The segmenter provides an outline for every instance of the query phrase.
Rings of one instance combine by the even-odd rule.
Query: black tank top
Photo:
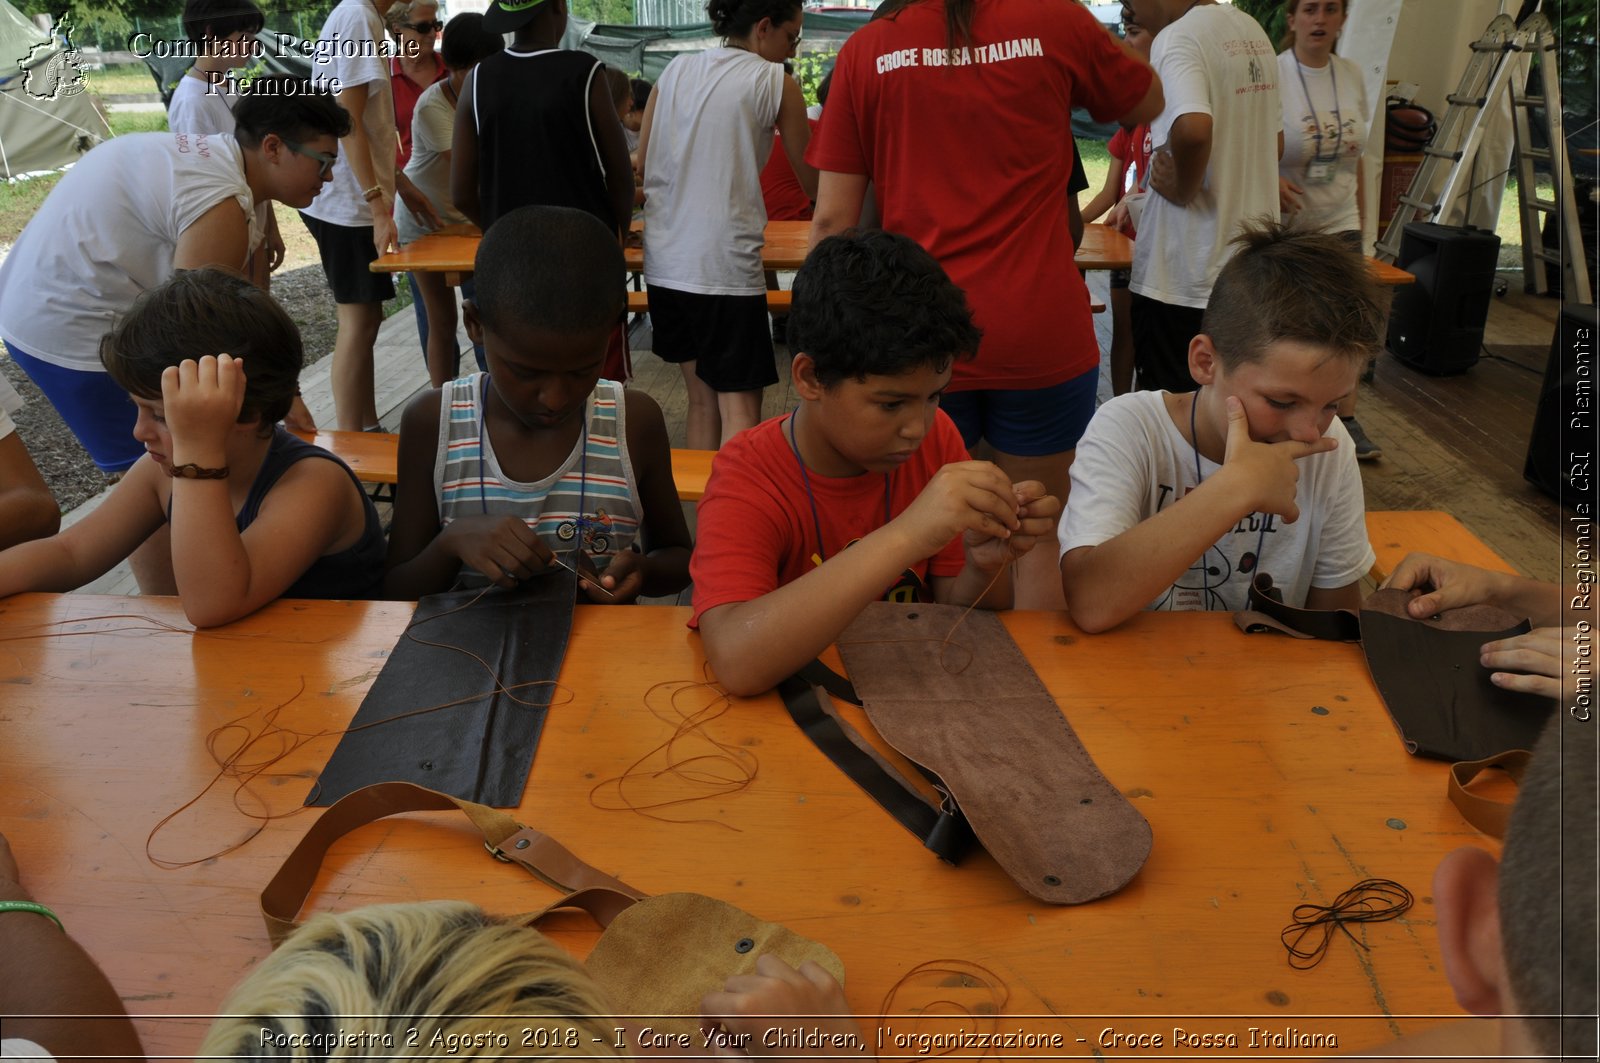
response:
[[[609,203],[604,171],[589,113],[589,94],[593,78],[603,77],[603,64],[592,55],[576,51],[555,49],[530,53],[503,51],[479,63],[475,75],[475,120],[478,133],[480,206],[485,229],[503,214],[527,205],[559,206],[585,210],[614,230],[619,226]]]

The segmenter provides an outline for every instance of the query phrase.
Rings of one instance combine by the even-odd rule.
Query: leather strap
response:
[[[779,692],[793,720],[825,756],[940,859],[956,865],[976,839],[957,803],[940,781],[920,767],[944,796],[940,803],[932,802],[837,713],[827,699],[829,691],[855,704],[860,704],[849,681],[815,660],[778,685]]]
[[[1247,595],[1247,608],[1234,614],[1236,625],[1246,633],[1276,631],[1296,638],[1351,642],[1361,642],[1360,615],[1349,610],[1313,610],[1288,606],[1281,601],[1281,593],[1274,585],[1269,575],[1259,572],[1251,582]]]
[[[387,816],[405,812],[458,810],[466,815],[483,835],[485,848],[497,859],[518,864],[565,896],[545,908],[524,918],[531,923],[555,908],[575,907],[589,912],[603,928],[619,912],[647,895],[593,868],[546,834],[522,825],[506,813],[409,783],[387,782],[360,788],[330,806],[299,842],[261,894],[261,911],[274,948],[298,926],[296,920],[330,846],[348,832]]]
[[[1468,823],[1483,833],[1498,839],[1503,838],[1509,821],[1512,805],[1473,794],[1467,788],[1472,781],[1488,769],[1499,768],[1520,785],[1532,756],[1530,751],[1517,749],[1474,761],[1457,762],[1451,765],[1447,786],[1449,798]]]

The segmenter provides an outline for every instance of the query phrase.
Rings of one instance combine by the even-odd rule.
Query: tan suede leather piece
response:
[[[839,649],[870,722],[894,748],[939,776],[960,805],[977,837],[1006,872],[1029,894],[1052,904],[1077,904],[1108,896],[1123,887],[1143,867],[1153,839],[1148,822],[1102,774],[999,619],[990,612],[952,607],[879,602],[869,606],[838,640]],[[942,641],[955,628],[948,646]]]

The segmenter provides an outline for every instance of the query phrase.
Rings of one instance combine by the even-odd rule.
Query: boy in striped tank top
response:
[[[599,377],[609,338],[624,305],[624,260],[616,236],[588,212],[556,207],[524,207],[504,215],[486,231],[475,260],[476,294],[463,308],[468,335],[485,349],[489,372],[468,375],[417,396],[404,413],[399,441],[398,480],[385,590],[388,597],[412,599],[458,586],[513,586],[559,563],[599,573],[580,587],[593,603],[632,602],[641,594],[666,596],[687,586],[690,537],[679,505],[663,416],[652,398]]]

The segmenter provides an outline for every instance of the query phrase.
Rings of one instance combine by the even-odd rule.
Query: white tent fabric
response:
[[[0,177],[11,179],[33,173],[56,170],[74,163],[85,152],[112,134],[87,91],[70,92],[70,82],[61,76],[73,72],[64,43],[33,24],[6,0],[0,0]],[[54,75],[53,81],[47,81],[46,73]]]

